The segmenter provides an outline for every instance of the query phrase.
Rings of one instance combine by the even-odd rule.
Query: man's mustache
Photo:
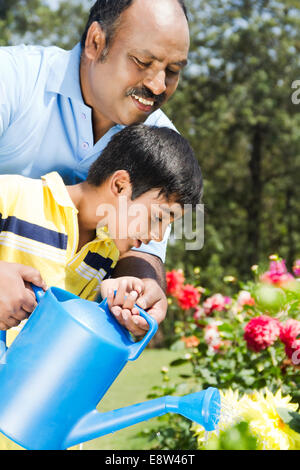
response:
[[[127,96],[130,96],[135,95],[141,98],[146,99],[152,100],[155,102],[156,106],[160,107],[166,99],[166,94],[164,93],[157,95],[153,94],[150,90],[144,87],[142,88],[132,88],[132,89],[128,91]]]

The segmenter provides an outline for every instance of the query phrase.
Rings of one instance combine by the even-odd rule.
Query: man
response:
[[[111,137],[123,127],[136,122],[172,127],[171,123],[159,108],[172,96],[178,84],[180,72],[186,63],[189,46],[189,32],[183,0],[98,0],[92,8],[86,29],[81,42],[71,52],[52,47],[46,48],[20,46],[0,49],[0,173],[19,173],[27,176],[38,177],[52,170],[57,170],[68,184],[84,180],[91,163],[96,159]],[[159,324],[166,316],[167,303],[163,288],[165,276],[163,266],[166,244],[166,239],[163,244],[153,243],[122,256],[115,269],[113,277],[130,275],[142,278],[145,284],[144,295],[136,302],[155,317]],[[16,325],[30,314],[36,304],[28,285],[30,281],[42,287],[42,280],[37,272],[28,266],[0,262],[0,329],[6,329]],[[131,318],[118,318],[121,324],[137,335],[144,334],[147,326],[142,317],[136,325]],[[116,297],[115,306],[120,301]]]

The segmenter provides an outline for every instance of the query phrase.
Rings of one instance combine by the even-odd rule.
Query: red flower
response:
[[[280,332],[280,325],[279,321],[273,318],[266,315],[261,315],[263,316],[256,317],[250,320],[244,329],[244,339],[246,340],[248,348],[256,352],[258,352],[265,349],[274,343],[279,336]]]
[[[288,357],[292,360],[294,353],[300,352],[300,325],[300,321],[293,319],[288,319],[282,326],[281,324],[280,337],[281,341],[285,344],[285,351]],[[297,339],[298,335],[299,338]]]
[[[183,274],[181,270],[173,270],[171,271],[166,273],[167,289],[167,295],[177,295],[180,290],[182,287],[185,279]]]
[[[177,299],[180,306],[183,310],[187,310],[191,308],[196,307],[199,302],[200,298],[200,292],[192,285],[186,284],[186,285],[182,287],[177,296]]]

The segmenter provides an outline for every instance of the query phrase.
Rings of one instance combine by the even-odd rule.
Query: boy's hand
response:
[[[120,324],[127,328],[132,333],[137,336],[141,336],[145,335],[149,328],[149,326],[145,319],[139,315],[139,310],[133,305],[135,304],[154,317],[159,324],[164,320],[167,307],[167,300],[163,291],[154,279],[141,279],[133,277],[125,276],[119,278],[104,280],[101,285],[101,292],[102,298],[108,297],[108,306]],[[113,295],[115,290],[118,290],[116,296]],[[125,300],[125,294],[127,297]]]
[[[104,280],[101,284],[101,294],[102,298],[107,297],[108,306],[113,315],[117,318],[118,322],[127,328],[132,333],[136,335],[144,334],[145,331],[140,332],[140,328],[137,325],[141,319],[147,324],[145,320],[139,317],[139,309],[134,306],[139,296],[143,294],[144,288],[144,282],[138,278],[130,276],[125,276],[118,278]]]
[[[36,269],[16,263],[12,263],[0,261],[0,330],[6,330],[17,325],[23,320],[29,317],[30,313],[34,310],[37,304],[34,293],[30,287],[30,282],[46,290],[47,287],[40,274]]]

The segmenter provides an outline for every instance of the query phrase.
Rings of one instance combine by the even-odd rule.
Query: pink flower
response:
[[[204,339],[207,344],[208,344],[209,348],[214,350],[217,351],[219,350],[222,344],[222,342],[218,328],[219,321],[214,323],[206,326],[204,332]]]
[[[167,289],[167,295],[175,295],[179,292],[183,285],[185,279],[182,271],[180,270],[173,270],[171,271],[166,273]]]
[[[198,306],[196,306],[195,311],[193,315],[193,316],[195,323],[200,324],[201,324],[201,320],[205,317],[204,309],[202,307]]]
[[[277,261],[272,261],[270,262],[269,271],[267,271],[261,275],[261,281],[264,282],[278,286],[283,286],[287,283],[294,279],[293,275],[289,273],[288,272],[285,264],[285,260],[275,260]]]
[[[287,355],[291,360],[294,353],[300,350],[300,321],[293,319],[289,319],[281,326],[280,333],[280,340],[284,343],[285,347],[285,351]]]
[[[295,276],[300,277],[300,259],[299,259],[295,261],[293,267],[293,271],[295,275]]]
[[[203,305],[204,311],[206,315],[210,315],[213,311],[221,311],[225,310],[227,306],[231,303],[231,298],[225,296],[225,298],[222,294],[218,293],[212,296],[207,298],[203,303]]]
[[[200,294],[199,290],[194,287],[193,285],[187,284],[182,287],[177,296],[177,299],[180,306],[183,310],[187,310],[191,308],[196,307],[199,302],[201,294]]]
[[[254,299],[248,291],[243,290],[239,292],[239,294],[237,300],[238,305],[242,307],[245,305],[252,306],[255,304],[255,300]]]
[[[278,320],[273,318],[266,315],[261,315],[263,316],[256,317],[250,320],[244,329],[244,339],[246,340],[248,348],[256,352],[258,352],[265,349],[273,344],[279,336],[280,332],[280,324]]]

